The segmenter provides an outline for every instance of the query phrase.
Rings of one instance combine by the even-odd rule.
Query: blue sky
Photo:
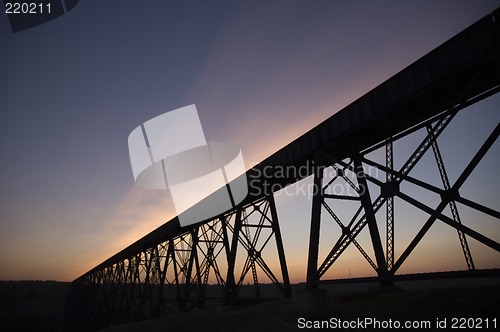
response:
[[[248,168],[271,154],[499,6],[499,1],[383,1],[375,3],[365,1],[143,1],[106,0],[102,1],[82,1],[66,15],[36,28],[12,34],[5,15],[0,15],[0,115],[2,126],[0,134],[0,279],[46,279],[71,280],[160,225],[172,216],[172,204],[165,195],[137,188],[134,184],[127,148],[127,135],[141,123],[164,112],[196,103],[207,140],[231,142],[240,145]],[[308,200],[303,197],[277,197],[287,256],[293,281],[303,281],[309,219]],[[448,146],[443,152],[451,165],[466,164],[465,151],[472,152],[498,120],[499,97],[495,96],[471,109],[449,138],[442,138]],[[486,174],[498,168],[498,159],[490,158],[475,180],[479,187],[469,189],[474,196],[480,195],[489,207],[498,207],[498,181]],[[339,270],[340,275],[363,275],[368,271],[353,251]],[[475,245],[485,268],[500,263],[499,255]],[[419,259],[435,248],[431,237],[421,256],[415,255],[413,266],[431,270],[439,268],[421,263]],[[500,227],[481,219],[485,230],[498,242]],[[457,260],[445,258],[445,269],[463,268]],[[417,143],[407,140],[395,148],[405,151]],[[405,221],[400,225],[410,233],[417,221]],[[450,173],[457,175],[461,168],[451,166]],[[411,212],[407,219],[419,219]],[[497,143],[493,155],[499,156]],[[426,177],[426,168],[419,173]]]

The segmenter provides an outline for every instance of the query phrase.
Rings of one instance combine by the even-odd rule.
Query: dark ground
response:
[[[67,290],[69,289],[69,283],[50,281],[0,281],[0,331],[11,332],[17,331],[42,332],[48,331],[55,332],[62,331],[62,320]]]
[[[449,327],[452,318],[488,318],[490,322],[490,329],[485,329],[484,321],[482,330],[492,330],[492,319],[496,318],[497,330],[500,323],[500,280],[496,278],[489,278],[482,281],[443,281],[402,283],[391,289],[380,288],[376,282],[368,285],[330,285],[325,287],[329,291],[320,292],[315,299],[320,305],[313,309],[308,303],[310,296],[301,292],[303,285],[294,285],[294,299],[260,300],[252,298],[242,298],[237,306],[222,306],[215,302],[206,309],[184,313],[172,314],[158,319],[110,327],[105,332],[160,331],[283,331],[298,330],[297,323],[300,317],[310,320],[328,320],[332,318],[347,320],[374,318],[381,320],[428,320],[435,324],[436,319],[446,319]],[[70,283],[47,281],[0,281],[0,331],[8,332],[17,331],[63,331],[63,317],[65,298]],[[251,286],[245,286],[244,294],[251,294]],[[364,328],[359,331],[369,331],[373,328]]]
[[[481,324],[484,331],[493,331],[492,320],[496,318],[497,330],[500,323],[500,287],[486,286],[484,287],[419,290],[404,290],[398,289],[388,290],[376,289],[365,292],[353,292],[341,294],[327,294],[326,298],[320,299],[321,304],[313,313],[300,311],[301,306],[294,303],[298,299],[283,299],[258,302],[254,300],[243,301],[237,307],[222,307],[185,314],[174,314],[153,320],[115,326],[104,330],[104,332],[174,331],[178,332],[199,331],[304,331],[298,327],[298,321],[301,317],[310,321],[329,321],[332,317],[347,321],[369,318],[374,318],[378,320],[419,321],[429,321],[431,325],[429,331],[436,330],[436,319],[446,319],[449,329],[453,318],[488,318],[490,329],[486,329],[484,319]],[[372,326],[363,326],[348,331],[381,331],[386,329],[379,329]],[[345,329],[327,327],[312,330],[321,331],[345,330]]]

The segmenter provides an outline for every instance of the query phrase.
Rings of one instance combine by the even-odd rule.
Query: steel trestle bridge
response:
[[[226,303],[232,303],[237,299],[245,280],[252,279],[256,297],[262,296],[258,277],[264,274],[266,280],[276,286],[276,291],[286,297],[291,296],[290,282],[276,206],[272,188],[283,188],[312,175],[315,191],[312,199],[306,287],[311,289],[326,281],[324,276],[351,244],[357,249],[376,272],[376,280],[388,285],[397,278],[399,269],[436,222],[441,222],[455,229],[468,270],[473,273],[476,267],[467,240],[471,238],[500,253],[500,245],[496,240],[465,225],[462,221],[457,207],[458,203],[489,217],[500,219],[500,211],[460,195],[460,189],[500,135],[498,123],[454,182],[450,181],[437,140],[459,111],[498,92],[500,88],[500,8],[493,12],[440,46],[269,157],[245,174],[249,183],[249,195],[238,207],[223,214],[189,227],[180,227],[177,217],[171,220],[78,278],[72,284],[66,308],[66,319],[74,325],[99,327],[115,323],[141,320],[204,306],[208,298],[217,297]],[[405,202],[426,214],[427,218],[415,236],[399,256],[394,255],[396,225],[395,198]],[[394,168],[393,142],[417,132],[426,134],[401,168]],[[426,182],[413,176],[411,172],[427,152],[435,159],[441,180],[440,184]],[[340,235],[336,241],[321,244],[330,248],[324,258],[319,257],[321,220],[331,219],[340,227]],[[404,184],[416,186],[436,198],[436,205],[430,206],[401,189]],[[357,206],[350,220],[343,220],[335,209],[338,201],[348,201]],[[267,170],[279,167],[301,169],[300,173],[287,172],[271,177]],[[351,192],[346,195],[333,194],[330,188],[336,183],[343,183]],[[357,237],[367,227],[372,249],[362,246]],[[383,151],[385,162],[377,161],[370,157],[374,151]],[[369,166],[385,176],[372,176],[366,171]],[[381,236],[380,221],[385,223],[385,242]],[[333,176],[324,177],[326,168],[333,171]],[[217,285],[209,285],[214,279]]]

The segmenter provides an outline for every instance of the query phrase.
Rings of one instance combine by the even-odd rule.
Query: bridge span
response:
[[[306,286],[313,289],[325,281],[324,276],[349,246],[354,246],[372,267],[381,283],[390,284],[406,260],[437,221],[454,228],[469,272],[477,269],[467,239],[473,239],[500,253],[500,244],[488,234],[483,234],[463,224],[457,207],[457,203],[499,220],[500,212],[459,194],[461,187],[498,138],[500,127],[498,123],[454,182],[450,182],[437,139],[461,110],[500,91],[500,9],[497,9],[352,103],[243,174],[249,183],[249,196],[233,210],[188,227],[180,227],[178,219],[174,218],[81,276],[72,283],[66,314],[68,321],[83,325],[91,321],[100,326],[121,322],[134,321],[204,306],[209,298],[216,297],[227,303],[235,302],[247,277],[253,281],[255,296],[261,297],[261,276],[274,285],[278,295],[291,296],[287,262],[273,193],[311,175],[315,188],[311,212]],[[395,241],[394,230],[397,217],[394,211],[395,197],[425,213],[427,217],[417,234],[397,258],[394,252]],[[425,136],[400,169],[394,167],[393,143],[405,136],[424,131]],[[427,152],[435,159],[442,183],[429,183],[412,176],[412,170]],[[328,217],[339,225],[340,235],[335,242],[321,244],[330,248],[325,258],[319,258],[320,223]],[[436,206],[428,206],[400,188],[406,182],[437,197]],[[349,220],[341,220],[335,209],[337,200],[357,203],[357,209]],[[338,180],[350,188],[349,195],[337,195],[328,190]],[[372,248],[364,248],[356,237],[367,228]],[[386,159],[383,163],[369,157],[373,151],[383,151]],[[376,168],[383,176],[371,176],[366,167]],[[279,167],[302,171],[273,173]],[[327,178],[323,173],[328,167],[335,174]],[[381,224],[385,225],[385,237],[381,236]],[[448,207],[452,215],[443,212]]]

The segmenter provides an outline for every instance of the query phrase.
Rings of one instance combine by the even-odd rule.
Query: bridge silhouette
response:
[[[181,228],[177,216],[73,281],[66,308],[66,320],[75,326],[100,327],[116,323],[141,320],[204,306],[208,299],[219,298],[220,302],[231,303],[237,300],[246,277],[251,277],[256,296],[260,298],[262,285],[258,276],[263,274],[282,297],[292,296],[286,257],[273,193],[312,175],[315,190],[312,198],[306,288],[313,289],[329,281],[324,277],[349,246],[354,245],[378,275],[372,279],[387,285],[400,278],[421,278],[429,275],[400,276],[398,271],[435,222],[441,222],[455,229],[468,271],[454,272],[460,276],[479,275],[467,240],[471,238],[500,253],[500,244],[490,237],[463,224],[456,203],[500,220],[500,211],[460,195],[460,189],[497,139],[500,132],[498,123],[454,182],[450,181],[437,140],[461,110],[500,91],[500,9],[497,9],[352,103],[243,174],[249,183],[249,193],[245,200],[234,209],[194,225]],[[398,215],[394,213],[395,197],[427,214],[427,218],[416,235],[397,258],[394,251],[396,240],[394,229]],[[395,169],[393,143],[405,137],[423,131],[425,136],[400,169]],[[429,183],[412,176],[411,172],[426,153],[433,155],[441,178],[441,184]],[[331,218],[340,228],[340,235],[336,241],[321,244],[331,249],[321,261],[318,254],[322,219]],[[438,197],[435,206],[428,205],[400,189],[406,182]],[[347,201],[358,205],[350,220],[340,220],[335,204],[339,201]],[[370,255],[356,237],[367,227],[374,256]],[[350,189],[348,194],[334,194],[330,189],[336,180]],[[369,155],[375,151],[384,151],[385,163],[374,160]],[[385,242],[381,238],[380,215],[385,223]],[[380,176],[374,176],[367,172],[368,167],[376,169]],[[237,257],[244,260],[241,268],[237,268]],[[326,169],[333,173],[330,179],[323,175]],[[268,263],[277,257],[279,262],[278,266]],[[299,170],[276,173],[276,169]],[[443,212],[449,207],[451,215]],[[212,279],[217,284],[208,285]]]

